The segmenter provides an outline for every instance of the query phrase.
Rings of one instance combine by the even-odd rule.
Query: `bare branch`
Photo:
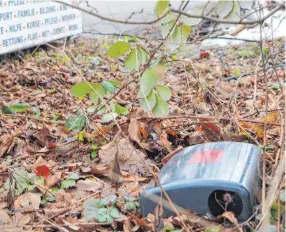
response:
[[[165,13],[161,15],[157,18],[149,21],[131,21],[116,19],[107,17],[94,12],[91,10],[85,9],[81,7],[74,5],[70,3],[57,0],[54,0],[54,2],[55,2],[69,6],[75,9],[77,9],[81,11],[94,16],[103,20],[104,20],[117,23],[128,24],[147,24],[145,25],[153,24],[157,22],[166,17],[166,15],[171,11],[169,10],[165,12]]]
[[[279,10],[285,7],[283,6],[285,5],[280,4],[282,5],[278,5],[271,11],[266,15],[256,20],[249,20],[242,18],[242,19],[238,21],[234,21],[230,20],[220,19],[212,17],[201,15],[190,14],[183,11],[172,9],[171,8],[171,12],[177,13],[192,18],[200,18],[208,20],[215,23],[230,24],[252,24],[261,23],[271,16]]]
[[[229,20],[221,19],[216,18],[203,15],[191,14],[186,12],[182,10],[170,9],[166,11],[166,12],[155,19],[148,21],[129,21],[111,18],[104,16],[87,9],[81,8],[83,7],[76,6],[70,3],[61,1],[59,0],[54,0],[54,3],[55,2],[66,5],[79,10],[86,13],[94,16],[103,20],[106,20],[112,22],[126,24],[138,24],[136,25],[143,24],[148,25],[153,24],[158,22],[162,19],[166,17],[168,13],[172,12],[192,18],[196,18],[205,19],[215,23],[230,24],[252,24],[261,23],[263,22],[275,13],[281,9],[285,8],[284,4],[279,4],[265,16],[260,18],[256,20],[248,20],[243,17],[243,18],[238,21]]]

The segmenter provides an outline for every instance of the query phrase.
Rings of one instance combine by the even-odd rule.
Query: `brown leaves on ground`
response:
[[[16,209],[27,212],[32,211],[39,209],[40,204],[41,200],[41,196],[38,194],[28,192],[24,194],[19,196],[14,203],[15,209]]]
[[[97,178],[95,179],[90,179],[82,180],[78,181],[77,185],[76,185],[79,190],[87,191],[88,192],[96,192],[100,193],[104,186],[104,182],[103,182]]]
[[[146,158],[145,154],[139,150],[134,148],[129,141],[124,138],[122,138],[118,140],[117,145],[113,142],[110,143],[103,146],[99,152],[99,156],[101,160],[102,163],[111,164],[114,160],[115,153],[118,152],[118,158],[120,165],[121,170],[126,171],[127,171],[131,174],[147,175],[151,175],[150,174],[144,163],[144,162]]]
[[[0,159],[6,153],[10,153],[13,148],[15,144],[15,139],[23,133],[21,132],[16,132],[18,133],[10,134],[5,134],[0,137],[0,143],[1,147],[0,152]]]
[[[267,162],[269,169],[277,165],[282,138],[280,122],[283,117],[281,110],[286,108],[282,100],[285,86],[278,85],[285,76],[283,55],[279,51],[286,41],[275,41],[275,46],[268,51],[277,53],[267,70],[268,87],[261,68],[261,63],[257,64],[258,56],[248,56],[248,52],[257,49],[247,44],[236,47],[215,48],[200,54],[203,59],[199,60],[182,59],[181,61],[167,63],[168,68],[161,81],[172,89],[172,98],[168,102],[172,118],[162,120],[141,118],[152,114],[142,110],[134,99],[137,93],[137,86],[127,86],[113,101],[128,108],[130,115],[117,117],[124,136],[113,141],[118,129],[113,123],[103,124],[100,119],[101,115],[89,113],[87,109],[95,106],[89,98],[81,99],[73,97],[71,93],[72,85],[83,80],[83,76],[87,81],[116,80],[126,83],[134,76],[123,73],[123,62],[107,59],[102,51],[106,45],[111,43],[110,39],[101,42],[86,38],[76,40],[76,44],[67,45],[65,49],[69,54],[73,54],[73,66],[67,61],[67,57],[55,50],[39,48],[33,55],[26,53],[22,60],[5,58],[0,68],[0,85],[1,99],[9,105],[26,101],[31,107],[30,111],[11,115],[7,114],[0,114],[0,204],[0,224],[12,226],[16,224],[25,225],[40,224],[34,216],[34,211],[39,212],[39,200],[43,200],[41,207],[46,217],[51,217],[51,223],[67,225],[65,230],[85,231],[90,230],[112,231],[123,227],[124,231],[154,230],[154,223],[158,224],[157,231],[162,223],[159,213],[155,222],[154,214],[144,218],[138,217],[138,208],[129,212],[122,210],[126,217],[105,225],[75,225],[87,221],[82,217],[83,199],[95,198],[115,193],[112,183],[117,183],[119,188],[117,192],[120,198],[133,195],[137,202],[140,191],[152,180],[152,171],[157,172],[167,160],[184,147],[195,144],[221,140],[234,141],[245,141],[262,144],[265,136],[264,122],[268,123],[266,132],[267,140]],[[17,183],[11,184],[8,190],[4,188],[9,177],[9,171],[21,167],[28,173],[27,177],[37,174],[41,181],[34,181],[38,185],[31,191],[27,189],[14,198]],[[87,118],[87,125],[81,133],[67,130],[64,126],[65,120],[71,115],[76,115],[79,110]],[[164,225],[174,230],[182,228],[182,222],[177,216],[162,220]],[[196,221],[198,217],[191,214],[182,218],[190,229],[195,231],[197,227]],[[72,174],[79,176],[71,181],[75,184],[62,189],[62,182]],[[237,224],[236,218],[229,211],[220,216],[230,221],[233,225]],[[8,210],[7,197],[11,206],[21,210],[12,216]],[[212,223],[204,218],[200,218],[203,227],[207,227]],[[268,88],[268,108],[269,112],[265,112],[266,97],[264,92]],[[90,61],[100,57],[100,64],[95,65]],[[179,117],[186,114],[198,116],[195,118]],[[124,204],[120,199],[118,209],[125,209]],[[273,73],[272,69],[276,64],[281,66]],[[220,120],[207,119],[209,117],[225,118]],[[253,68],[257,67],[257,73],[253,73]],[[29,187],[35,184],[31,182]]]

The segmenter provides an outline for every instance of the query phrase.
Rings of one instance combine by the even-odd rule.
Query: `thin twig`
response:
[[[164,117],[146,116],[138,117],[137,120],[147,119],[156,120],[160,120],[179,119],[188,118],[199,119],[214,120],[221,121],[226,120],[224,121],[229,121],[233,120],[230,118],[222,117],[208,116],[198,115],[186,114],[188,115],[184,115],[168,116]],[[261,120],[256,120],[240,118],[236,118],[238,121],[254,123],[263,124],[266,122]],[[281,124],[279,123],[272,122],[268,122],[269,125],[281,126]],[[203,121],[201,122],[207,123],[207,121]]]

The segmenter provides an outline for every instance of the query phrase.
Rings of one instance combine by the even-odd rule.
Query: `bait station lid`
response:
[[[187,147],[173,156],[160,171],[159,176],[159,181],[171,199],[174,204],[186,209],[190,209],[199,215],[213,219],[226,211],[232,211],[240,222],[246,220],[253,214],[253,209],[257,202],[257,194],[260,190],[260,179],[259,174],[261,149],[257,146],[248,143],[232,142],[214,142]],[[151,184],[141,193],[140,200],[141,210],[144,215],[153,212],[157,204],[151,199],[153,194],[161,196],[161,189]],[[164,216],[170,216],[176,214],[169,209],[165,208],[163,203],[164,211]]]

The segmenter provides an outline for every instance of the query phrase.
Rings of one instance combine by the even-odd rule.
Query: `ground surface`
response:
[[[266,73],[263,72],[259,46],[255,43],[209,50],[199,54],[200,59],[192,60],[178,54],[173,56],[174,62],[167,62],[167,68],[162,82],[171,88],[170,117],[156,118],[140,109],[136,96],[138,91],[136,82],[123,89],[112,101],[128,108],[128,115],[119,117],[116,122],[106,123],[102,122],[102,115],[96,113],[98,109],[88,98],[76,98],[72,96],[71,89],[74,84],[81,81],[90,81],[100,83],[104,80],[117,80],[122,82],[122,86],[134,78],[137,74],[127,72],[120,60],[107,58],[104,53],[112,43],[112,38],[90,39],[77,38],[72,44],[56,44],[52,46],[42,47],[35,51],[22,53],[1,59],[0,76],[0,99],[3,107],[0,116],[0,220],[1,231],[123,231],[148,231],[161,228],[160,214],[150,215],[146,218],[140,218],[138,199],[139,193],[147,183],[153,180],[153,176],[162,166],[162,159],[180,147],[213,141],[245,141],[266,147],[266,185],[270,184],[281,155],[282,137],[281,118],[284,107],[283,94],[285,87],[285,74],[284,41],[265,42],[263,51],[266,58]],[[185,226],[200,231],[204,231],[199,224],[185,218],[172,217],[164,220],[163,225],[171,231]],[[85,127],[81,132],[69,131],[70,123]],[[159,42],[146,42],[151,49]],[[275,226],[278,211],[272,222]],[[121,178],[115,178],[114,172],[119,174]],[[230,221],[235,224],[235,220],[229,216]],[[122,132],[118,134],[118,125]],[[101,199],[99,205],[95,199]],[[111,95],[103,101],[107,102]],[[282,207],[278,201],[280,212]],[[266,115],[266,101],[268,110]],[[117,153],[118,159],[114,158]]]

